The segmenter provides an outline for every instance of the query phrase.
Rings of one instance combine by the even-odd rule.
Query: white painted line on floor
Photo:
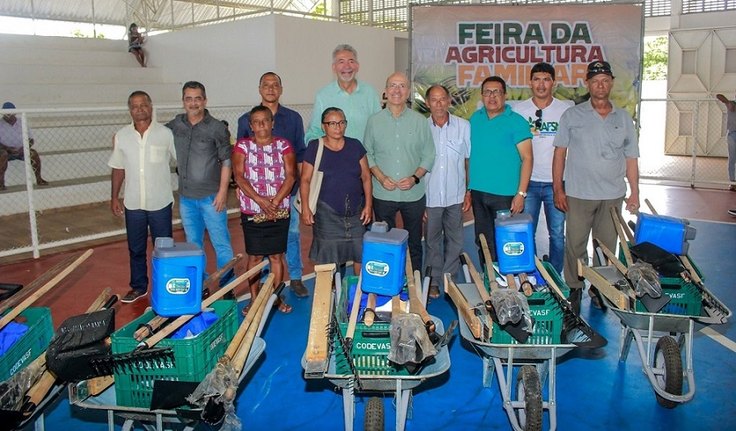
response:
[[[736,352],[736,343],[713,329],[709,327],[705,327],[699,331],[704,334],[733,352]]]

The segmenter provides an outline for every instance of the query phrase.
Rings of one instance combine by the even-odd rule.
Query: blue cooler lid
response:
[[[153,256],[157,258],[165,258],[187,256],[197,256],[204,255],[204,251],[200,247],[193,243],[181,242],[174,242],[173,238],[164,237],[156,238],[154,251],[153,252]]]
[[[364,233],[364,241],[376,243],[395,244],[400,245],[408,241],[408,231],[400,228],[394,228],[386,232],[374,231],[373,229]]]
[[[520,213],[518,214],[513,214],[513,215],[497,217],[495,220],[495,226],[501,226],[513,224],[532,223],[533,221],[531,214],[527,213]]]

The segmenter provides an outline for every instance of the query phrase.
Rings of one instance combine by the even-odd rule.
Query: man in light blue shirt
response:
[[[471,206],[470,193],[467,188],[468,162],[470,151],[470,125],[468,121],[449,113],[450,99],[449,91],[443,85],[433,85],[426,92],[425,99],[431,114],[427,120],[432,134],[435,147],[435,160],[432,172],[427,172],[426,213],[426,242],[427,264],[430,268],[429,298],[438,298],[440,294],[439,281],[443,273],[455,274],[459,268],[459,257],[462,252],[463,242],[462,213],[468,211]]]
[[[345,136],[360,140],[362,142],[368,117],[381,110],[379,98],[375,89],[368,84],[357,80],[356,76],[360,68],[357,51],[351,46],[346,44],[340,44],[334,50],[332,56],[332,69],[337,79],[318,91],[315,99],[312,118],[304,140],[306,146],[310,142],[324,135],[321,126],[321,114],[327,107],[336,107],[342,109],[348,122]]]
[[[432,168],[435,157],[434,143],[427,121],[422,115],[407,108],[406,104],[410,90],[408,78],[402,73],[393,73],[386,81],[387,107],[371,116],[366,126],[364,145],[373,178],[373,204],[376,221],[386,221],[391,228],[395,227],[396,212],[401,214],[404,227],[409,233],[408,243],[413,269],[422,269],[422,220],[426,205],[425,192],[425,184],[421,179]]]

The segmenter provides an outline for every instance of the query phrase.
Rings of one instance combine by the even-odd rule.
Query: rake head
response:
[[[151,369],[152,368],[167,369],[175,367],[175,359],[173,350],[169,347],[164,348],[153,348],[136,350],[126,353],[110,355],[105,357],[97,358],[91,360],[90,365],[100,376],[109,375],[116,373],[121,374],[127,374],[134,370],[141,368]]]

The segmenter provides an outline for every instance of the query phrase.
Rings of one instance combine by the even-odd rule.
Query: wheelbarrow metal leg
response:
[[[622,323],[620,341],[619,362],[625,362],[629,353],[633,336],[632,329]]]
[[[342,388],[343,401],[344,417],[345,431],[353,431],[354,411],[354,394],[352,388]]]
[[[396,379],[396,388],[395,392],[396,404],[396,420],[395,429],[398,431],[404,431],[407,418],[409,415],[409,404],[411,399],[412,393],[411,389],[403,389],[401,379]]]
[[[487,356],[483,356],[483,387],[487,388],[491,386],[493,380],[495,367],[494,362],[491,358]]]

